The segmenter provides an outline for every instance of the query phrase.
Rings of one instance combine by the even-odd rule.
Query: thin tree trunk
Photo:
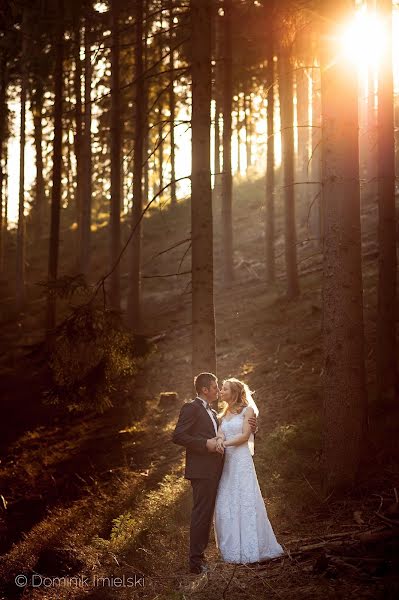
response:
[[[213,6],[213,21],[214,25],[213,30],[214,56],[215,63],[214,70],[214,88],[213,93],[215,105],[214,141],[214,196],[217,202],[220,198],[221,190],[221,156],[220,152],[221,140],[221,130],[220,126],[221,108],[221,101],[220,86],[222,77],[221,62],[221,34],[220,29],[221,23],[221,19],[218,13],[218,5],[216,2]]]
[[[74,184],[75,186],[75,175],[73,171],[72,156],[74,153],[74,147],[73,140],[71,141],[70,132],[74,133],[74,122],[73,115],[68,111],[68,115],[64,119],[64,128],[66,129],[64,139],[66,147],[66,155],[64,161],[66,164],[66,168],[62,174],[62,178],[65,177],[66,181],[66,204],[69,212],[74,205],[75,195]],[[74,87],[73,82],[73,75],[68,69],[68,73],[65,75],[64,82],[64,89],[68,99],[73,98],[73,91]]]
[[[192,59],[192,174],[191,218],[192,238],[192,371],[194,376],[204,370],[216,373],[215,315],[214,310],[213,281],[213,233],[212,200],[210,165],[211,85],[211,27],[212,13],[211,0],[190,0]]]
[[[377,163],[378,159],[377,154],[377,121],[375,80],[377,75],[374,65],[369,65],[367,72],[368,77],[367,86],[367,135],[365,136],[366,150],[366,158],[367,156],[366,167],[367,185],[366,189],[369,198],[373,204],[378,193],[377,186]],[[367,0],[367,9],[370,15],[376,10],[376,0]]]
[[[240,106],[240,93],[237,96],[236,113],[237,111],[236,127],[237,149],[237,173],[240,177],[241,173],[241,126],[242,124],[240,119],[241,115]],[[242,100],[245,102],[245,99]],[[245,104],[244,109],[245,111]]]
[[[81,45],[81,40],[80,17],[77,15],[74,22],[74,64],[75,62],[74,79],[75,107],[75,128],[74,145],[77,169],[76,176],[75,201],[76,219],[79,235],[81,235],[82,219],[81,220],[82,208],[82,198],[83,166],[82,146],[83,136],[82,109],[81,77],[82,79],[82,67],[80,55]]]
[[[266,177],[266,209],[265,220],[266,260],[266,279],[269,284],[275,282],[275,254],[274,250],[275,240],[275,213],[274,208],[275,178],[274,125],[274,75],[273,44],[272,37],[269,35],[268,41],[270,45],[267,63],[266,80],[268,92],[267,93],[267,154]]]
[[[111,269],[110,284],[110,304],[113,309],[119,310],[121,298],[120,275],[120,266],[117,262],[121,249],[121,223],[120,219],[121,205],[121,186],[122,182],[121,175],[122,144],[121,129],[120,71],[120,39],[119,28],[120,0],[112,0],[111,8],[112,30],[111,67],[112,86],[111,91],[111,190],[110,217],[110,265]]]
[[[322,92],[322,165],[324,220],[323,309],[324,375],[324,438],[325,484],[326,490],[345,488],[353,485],[357,474],[364,437],[366,410],[362,293],[360,207],[357,74],[337,58],[336,48],[329,30],[332,23],[337,26],[348,19],[352,5],[351,0],[336,0],[333,5],[327,4],[322,16],[325,30],[323,35]]]
[[[249,172],[252,165],[252,146],[251,123],[251,115],[252,105],[250,92],[247,96],[244,92],[243,100],[244,114],[245,140],[246,158],[246,172],[248,176]]]
[[[380,401],[390,403],[394,401],[397,378],[396,323],[396,231],[395,186],[395,154],[392,55],[392,0],[379,0],[379,10],[385,21],[385,37],[386,51],[379,67],[378,94],[378,123],[377,160],[378,210],[379,215],[378,228],[379,264],[378,303],[377,334],[377,378]]]
[[[367,177],[367,192],[369,197],[374,199],[377,192],[376,178],[377,174],[376,172],[377,156],[376,148],[377,144],[377,119],[375,103],[376,96],[375,85],[374,69],[370,66],[368,70],[368,75],[367,112],[367,119],[366,152],[367,159],[366,164],[367,169],[366,173]]]
[[[26,132],[26,103],[28,79],[27,68],[27,20],[28,22],[27,8],[24,7],[22,21],[22,58],[21,95],[20,100],[21,105],[20,120],[20,154],[19,177],[19,201],[16,256],[16,305],[18,311],[22,310],[26,301],[25,276],[25,208],[24,204],[25,182],[25,154]]]
[[[91,137],[91,119],[92,121],[91,98],[92,68],[91,61],[91,40],[90,21],[91,11],[88,7],[85,19],[85,98],[84,121],[84,131],[82,143],[82,156],[83,170],[81,216],[80,260],[80,270],[87,279],[89,273],[91,247],[91,217],[92,195],[92,160]]]
[[[8,179],[9,181],[8,172],[8,149],[7,144],[4,149],[4,159],[5,169],[3,173],[4,185],[4,220],[3,229],[4,233],[3,248],[5,247],[6,243],[6,238],[8,230],[8,210],[9,200]]]
[[[149,146],[148,123],[148,118],[145,119],[146,123],[144,128],[145,130],[143,144],[143,191],[144,203],[147,203],[149,199],[149,181],[150,173],[149,150]]]
[[[158,147],[158,160],[159,182],[159,192],[163,189],[164,185],[163,172],[164,148],[163,135],[164,137],[163,130],[164,124],[163,122],[164,118],[163,107],[163,103],[160,99],[159,106],[159,118],[160,122],[158,130],[158,140],[159,138]],[[158,200],[160,202],[162,202],[163,194],[164,193],[160,193]]]
[[[170,123],[170,144],[171,152],[170,156],[171,164],[171,203],[173,207],[177,202],[176,195],[176,189],[175,154],[175,123],[176,101],[174,87],[174,79],[175,75],[173,71],[174,67],[174,54],[173,47],[174,43],[173,22],[173,0],[170,0],[169,5],[169,35],[170,57],[169,67],[171,72],[170,74],[169,93]]]
[[[215,90],[215,112],[214,143],[214,186],[215,198],[218,199],[220,191],[219,189],[220,183],[220,171],[221,167],[220,154],[220,102],[218,98],[218,94]]]
[[[395,127],[395,172],[399,174],[399,127],[397,126],[399,122],[399,100],[398,95],[394,94],[394,105]]]
[[[145,205],[148,201],[149,195],[149,120],[148,108],[149,84],[148,79],[144,79],[144,104],[146,108],[144,116],[143,135],[143,195]],[[147,73],[149,63],[148,56],[148,47],[146,41],[148,36],[149,26],[149,0],[145,0],[145,5],[144,9],[145,13],[144,22],[144,28],[143,33],[145,42],[144,45],[144,72]]]
[[[3,214],[5,211],[6,198],[5,191],[5,169],[6,167],[5,152],[7,145],[7,138],[8,136],[6,123],[7,119],[7,59],[5,51],[3,49],[0,66],[0,273],[2,273],[4,268],[4,242],[5,232]]]
[[[64,81],[63,74],[63,23],[64,11],[63,0],[58,0],[57,5],[57,16],[55,38],[55,58],[54,81],[55,90],[54,111],[54,132],[53,155],[53,173],[51,207],[51,215],[48,272],[48,280],[50,284],[56,281],[58,273],[59,236],[60,224],[61,190],[62,164],[62,119],[63,85]],[[46,327],[48,332],[54,329],[56,322],[56,295],[49,293],[47,299],[47,304]]]
[[[232,177],[231,154],[232,130],[232,104],[233,100],[232,77],[232,0],[224,0],[223,7],[224,7],[223,28],[223,64],[224,70],[223,93],[223,169],[222,192],[222,228],[223,254],[224,263],[223,266],[223,276],[225,284],[230,284],[234,278],[233,267],[233,239],[232,216]]]
[[[287,298],[292,299],[299,295],[299,283],[297,265],[295,206],[294,177],[294,124],[293,101],[293,80],[291,60],[287,50],[283,49],[280,54],[278,63],[279,69],[280,106],[281,120],[282,142],[282,161],[284,177],[284,220],[285,242],[285,257],[287,280]]]
[[[133,238],[131,242],[131,249],[129,283],[127,317],[129,326],[135,331],[139,330],[141,326],[142,309],[141,302],[141,257],[142,227],[141,222],[143,205],[142,182],[143,131],[144,123],[144,112],[146,108],[144,104],[143,49],[143,0],[137,0],[135,18],[136,28],[135,51],[135,74],[136,86],[135,103],[136,109],[135,114],[136,118],[135,127],[134,152],[133,193],[132,224]]]
[[[66,171],[63,175],[67,179],[66,190],[66,204],[69,208],[72,206],[74,198],[74,176],[72,164],[73,145],[69,134],[72,129],[73,133],[73,118],[69,117],[66,124],[67,130],[65,134],[64,139],[66,147]],[[69,77],[65,79],[65,87],[68,88],[67,94],[70,99],[72,96],[72,89],[71,89]]]
[[[316,244],[322,248],[322,244],[324,221],[322,203],[321,170],[321,107],[320,74],[320,67],[315,65],[312,69],[312,122],[311,145],[310,168],[310,180],[316,182],[321,182],[311,185],[312,193],[310,215],[310,220],[312,237],[316,237],[318,241]]]
[[[161,92],[159,99],[159,109],[158,144],[158,152],[159,174],[159,193],[158,202],[162,202],[163,196],[162,190],[164,186],[163,171],[164,149],[164,144],[163,140],[164,136],[164,124],[163,97]],[[163,55],[163,43],[162,34],[160,32],[159,47],[159,55],[158,60],[162,61],[161,60]],[[163,26],[163,13],[161,10],[160,19],[160,30],[162,33]],[[161,74],[159,77],[159,85],[161,91],[163,87],[163,78]],[[162,71],[162,63],[160,67]],[[161,2],[161,9],[162,7],[162,0]]]
[[[297,177],[299,182],[308,182],[308,155],[309,149],[308,144],[309,126],[308,110],[309,102],[308,79],[305,66],[300,65],[296,72],[297,117],[298,129]],[[304,226],[306,224],[309,207],[308,197],[309,193],[308,186],[303,183],[298,186],[298,193],[297,195],[300,202],[300,221]]]
[[[220,191],[220,171],[221,167],[220,154],[220,103],[216,96],[215,103],[215,189],[216,199],[220,198],[219,197]]]

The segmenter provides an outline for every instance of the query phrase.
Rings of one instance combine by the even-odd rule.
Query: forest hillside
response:
[[[40,288],[34,285],[43,266],[45,251],[39,243],[31,247],[29,273],[33,295],[16,328],[12,318],[3,324],[1,374],[2,397],[0,491],[2,495],[1,576],[3,598],[77,599],[82,598],[299,598],[396,598],[399,590],[394,522],[398,483],[396,421],[378,410],[370,387],[371,444],[358,485],[346,495],[324,494],[320,474],[322,442],[321,349],[321,255],[316,245],[308,241],[306,222],[299,230],[298,259],[303,291],[295,301],[284,299],[284,271],[277,269],[277,285],[270,289],[264,282],[262,214],[264,179],[236,181],[233,207],[235,219],[235,280],[227,290],[221,280],[220,204],[214,197],[215,265],[215,304],[217,328],[217,373],[220,380],[231,375],[248,382],[261,412],[254,459],[268,513],[287,555],[259,567],[224,565],[218,557],[213,537],[207,553],[212,572],[200,577],[186,574],[191,494],[189,482],[183,478],[183,450],[170,441],[181,404],[193,397],[190,353],[191,335],[186,276],[153,277],[190,269],[182,246],[160,254],[189,235],[189,202],[181,202],[175,207],[156,205],[145,220],[145,256],[154,258],[146,266],[143,292],[147,327],[143,333],[150,341],[135,375],[122,378],[112,393],[113,405],[100,414],[90,406],[80,413],[59,405],[43,405],[43,392],[50,383],[36,343],[40,337]],[[366,200],[362,205],[366,355],[372,370],[376,307],[375,206]],[[70,578],[69,585],[36,583],[38,587],[18,588],[13,581],[16,575]],[[136,577],[136,587],[99,587],[92,579],[93,577]],[[100,278],[107,248],[101,227],[95,231],[96,278]],[[74,244],[74,231],[66,227],[62,236],[65,257]],[[282,214],[277,214],[277,228],[281,226]]]

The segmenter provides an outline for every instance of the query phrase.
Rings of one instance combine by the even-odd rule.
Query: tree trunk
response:
[[[297,175],[297,179],[302,184],[298,186],[297,195],[299,201],[300,211],[300,221],[302,225],[306,226],[309,209],[309,204],[308,200],[309,194],[309,187],[304,183],[308,181],[308,172],[309,148],[308,144],[309,128],[309,122],[308,112],[309,102],[308,79],[305,66],[300,65],[296,72],[297,117],[298,129]]]
[[[377,184],[378,188],[378,211],[379,215],[378,226],[379,265],[378,302],[377,335],[377,377],[379,397],[382,402],[392,403],[395,398],[395,389],[397,381],[396,324],[396,241],[395,188],[395,151],[394,128],[393,85],[392,58],[392,0],[379,0],[379,10],[385,21],[385,37],[386,51],[379,67],[378,92]]]
[[[214,69],[213,95],[215,108],[214,125],[214,197],[217,202],[220,197],[220,172],[221,168],[220,151],[220,115],[221,111],[220,96],[220,90],[219,88],[221,79],[220,58],[220,18],[218,14],[218,5],[216,2],[213,6],[213,21],[214,25],[213,30],[213,55],[215,63]]]
[[[246,95],[245,92],[243,97],[244,113],[245,138],[246,158],[246,169],[247,177],[252,164],[252,135],[251,131],[252,107],[251,94]]]
[[[5,231],[3,213],[5,213],[5,205],[7,201],[5,193],[5,174],[6,162],[5,158],[8,134],[7,129],[7,82],[8,76],[7,59],[5,51],[3,49],[0,65],[0,273],[2,273],[4,268],[4,245]]]
[[[232,282],[234,276],[233,271],[233,239],[232,216],[232,178],[231,155],[232,121],[232,104],[233,100],[232,77],[232,0],[224,0],[223,7],[224,7],[223,28],[223,62],[224,70],[223,93],[223,169],[222,192],[222,242],[224,256],[223,273],[224,283],[228,285]]]
[[[142,179],[143,136],[144,120],[144,113],[147,108],[144,104],[143,52],[143,0],[137,0],[135,20],[136,26],[135,55],[135,78],[136,82],[135,99],[136,112],[134,152],[133,192],[132,225],[133,238],[130,243],[131,247],[127,316],[129,326],[135,331],[141,330],[141,254],[142,232],[142,212],[143,208]]]
[[[194,376],[204,370],[216,373],[215,322],[213,288],[213,229],[210,163],[211,85],[211,27],[212,13],[211,0],[190,0],[192,60],[192,169],[191,219],[192,237],[192,371]]]
[[[326,4],[322,15],[324,26],[322,63],[321,67],[322,107],[322,165],[324,224],[323,291],[324,396],[324,434],[325,490],[344,489],[353,485],[358,469],[365,428],[366,400],[362,293],[360,208],[357,77],[355,68],[351,68],[339,58],[334,40],[329,31],[332,23],[337,26],[346,21],[351,14],[351,0],[336,0],[334,4]]]
[[[236,111],[237,115],[236,124],[236,128],[237,150],[237,173],[239,177],[241,174],[241,123],[240,116],[241,118],[240,103],[240,94],[237,95]],[[244,112],[245,110],[245,97],[244,100]]]
[[[121,207],[121,186],[122,182],[121,175],[122,154],[121,117],[120,80],[120,41],[119,26],[120,0],[112,0],[111,8],[112,36],[111,59],[111,75],[112,79],[111,98],[111,192],[110,215],[110,265],[111,269],[109,294],[111,307],[116,310],[120,310],[121,293],[120,282],[120,265],[118,261],[121,249],[121,223],[120,219]]]
[[[74,176],[72,163],[73,145],[70,139],[69,133],[72,129],[73,132],[73,118],[68,118],[66,125],[67,129],[64,140],[66,145],[66,173],[64,170],[63,177],[67,179],[66,188],[66,205],[71,208],[74,198]],[[70,99],[72,96],[72,92],[69,87],[67,94]],[[65,86],[67,86],[69,82],[67,78],[65,81]]]
[[[275,280],[275,255],[274,251],[275,239],[275,213],[274,209],[275,177],[274,169],[275,165],[274,138],[274,69],[273,54],[274,54],[272,37],[270,35],[268,41],[270,45],[268,54],[266,75],[267,95],[267,154],[266,177],[266,200],[265,223],[266,259],[266,281],[272,284]]]
[[[159,183],[159,193],[158,202],[162,202],[163,194],[161,191],[164,186],[163,170],[164,150],[164,144],[163,139],[164,135],[163,131],[164,125],[164,120],[163,103],[161,98],[159,104],[159,116],[158,139],[158,161]]]
[[[163,194],[161,191],[164,186],[163,170],[164,150],[164,125],[165,127],[162,90],[164,82],[161,74],[158,79],[160,91],[158,110],[159,121],[158,130],[158,153],[159,175],[159,193],[158,202],[161,203],[163,198]],[[163,26],[163,14],[161,10],[160,19],[160,25],[159,54],[158,60],[161,61],[163,54],[163,38],[162,34]],[[162,61],[159,68],[162,70]],[[161,9],[162,7],[162,1],[161,3]]]
[[[366,159],[367,193],[373,202],[377,192],[376,180],[377,174],[376,170],[377,158],[376,145],[377,147],[377,119],[375,103],[376,98],[375,81],[375,73],[374,69],[371,65],[368,70],[367,97],[367,123],[366,121],[367,135],[365,136],[366,148]]]
[[[6,181],[6,177],[5,170],[1,170],[1,175],[0,184],[1,182],[0,193],[1,196],[0,201],[1,214],[0,221],[0,273],[4,273],[4,255],[5,245],[7,230],[7,224],[6,220],[7,208]],[[6,152],[2,153],[5,157]]]
[[[143,152],[143,191],[144,203],[147,204],[149,200],[149,190],[150,168],[149,145],[149,140],[148,119],[146,115],[144,129]]]
[[[170,0],[169,9],[169,36],[170,58],[169,66],[170,70],[169,97],[170,119],[170,144],[171,152],[170,156],[171,166],[171,205],[175,206],[177,202],[176,195],[176,189],[175,154],[175,115],[176,109],[175,107],[176,103],[174,87],[174,54],[173,47],[174,43],[173,20],[174,13],[173,12],[173,0]]]
[[[55,38],[55,58],[54,81],[55,94],[54,105],[54,131],[53,154],[53,173],[51,207],[51,216],[49,250],[48,275],[48,280],[50,284],[56,281],[58,272],[59,235],[60,225],[61,189],[62,163],[62,115],[63,93],[63,25],[64,11],[63,0],[58,0],[57,5],[57,14]],[[56,295],[49,293],[47,299],[47,304],[46,327],[48,332],[54,329],[56,322]]]
[[[316,182],[321,182],[309,186],[312,191],[310,214],[310,221],[312,237],[317,238],[316,246],[322,247],[323,227],[324,220],[322,214],[322,199],[321,176],[321,107],[320,74],[320,67],[315,65],[312,69],[312,122],[311,145],[310,170],[310,180]]]
[[[144,203],[147,204],[149,197],[149,173],[150,169],[149,164],[149,116],[147,107],[144,114],[143,135],[143,193]],[[143,33],[145,42],[144,45],[144,50],[143,65],[144,73],[146,73],[149,67],[148,48],[146,41],[148,37],[149,27],[149,0],[145,0],[144,13],[144,28]],[[146,108],[148,105],[149,89],[149,83],[148,79],[144,79],[144,104]]]
[[[83,170],[81,216],[80,258],[80,270],[87,280],[89,272],[91,247],[90,249],[91,227],[92,184],[92,160],[91,137],[91,122],[92,118],[91,99],[91,84],[92,76],[91,53],[91,12],[89,3],[85,20],[85,98],[84,121],[84,131],[82,143],[82,156]]]
[[[376,79],[377,75],[375,65],[371,64],[368,68],[367,73],[368,77],[367,84],[367,92],[366,125],[367,133],[365,137],[366,151],[366,176],[367,185],[366,189],[368,197],[373,204],[378,193],[377,186],[377,123],[376,100]],[[367,11],[371,14],[376,11],[376,0],[367,0]]]
[[[80,55],[81,45],[81,37],[80,18],[78,14],[74,20],[74,64],[75,62],[74,79],[75,107],[75,125],[74,146],[77,169],[76,176],[75,201],[76,219],[78,226],[79,237],[81,236],[82,220],[82,196],[83,174],[83,155],[82,151],[83,135],[82,110],[82,95],[81,90],[82,68]]]
[[[399,174],[399,127],[395,126],[395,131],[395,172]],[[395,124],[399,123],[399,99],[397,94],[395,94],[394,97],[394,108]]]
[[[27,12],[28,8],[24,8],[22,20],[22,55],[21,92],[20,101],[21,105],[20,122],[20,154],[19,177],[19,202],[16,257],[16,306],[18,311],[22,310],[26,301],[25,276],[25,208],[24,204],[25,182],[25,154],[26,132],[26,103],[28,79],[27,68],[27,42],[28,38],[27,25],[28,17]]]
[[[3,173],[4,187],[4,213],[3,232],[4,230],[3,249],[6,244],[6,238],[8,230],[8,212],[9,200],[8,177],[8,170],[9,172],[8,163],[8,146],[6,145],[4,149],[4,163],[6,168]]]
[[[299,285],[297,263],[295,208],[294,175],[294,124],[293,101],[293,80],[291,59],[287,49],[282,49],[278,60],[279,68],[280,110],[281,116],[282,148],[282,162],[284,177],[284,220],[285,242],[285,256],[287,280],[287,295],[288,299],[292,299],[299,295]]]
[[[36,89],[32,99],[32,106],[35,145],[36,159],[36,190],[34,209],[34,234],[36,241],[40,239],[43,229],[44,211],[46,200],[46,196],[44,188],[43,165],[43,126],[42,122],[44,95],[43,83],[38,76]]]
[[[214,142],[214,188],[215,198],[218,199],[220,192],[220,171],[221,167],[220,154],[220,102],[217,91],[215,91],[215,111]]]

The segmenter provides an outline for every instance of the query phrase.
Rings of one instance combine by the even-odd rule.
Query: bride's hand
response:
[[[248,418],[248,422],[250,426],[252,434],[253,433],[257,433],[258,428],[257,425],[257,417],[255,416]]]
[[[223,443],[224,443],[222,439],[219,438],[217,441],[216,448],[217,452],[218,452],[222,454],[224,453],[224,448]]]

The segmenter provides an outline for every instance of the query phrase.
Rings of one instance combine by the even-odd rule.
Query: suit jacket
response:
[[[199,397],[192,401],[185,403],[181,408],[179,417],[171,441],[186,448],[185,476],[186,479],[205,478],[219,478],[223,467],[224,455],[214,452],[209,452],[206,446],[206,440],[215,437],[215,430],[211,418]],[[211,409],[216,424],[219,425],[216,411]]]

